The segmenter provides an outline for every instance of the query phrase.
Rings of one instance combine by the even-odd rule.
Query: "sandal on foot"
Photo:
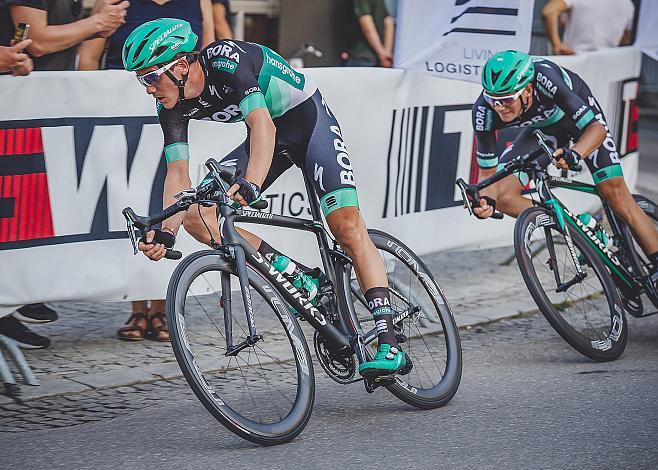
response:
[[[117,337],[122,340],[131,341],[138,341],[144,339],[148,324],[148,320],[145,314],[140,312],[132,313],[125,325],[120,328],[117,333]],[[138,335],[130,335],[131,332],[138,332]],[[139,325],[144,320],[144,326]]]
[[[169,342],[170,338],[168,329],[166,321],[166,316],[163,312],[159,312],[154,314],[150,315],[149,320],[149,330],[147,338],[155,341],[164,342]],[[159,321],[160,324],[154,325],[154,320]],[[160,335],[164,332],[167,335]]]

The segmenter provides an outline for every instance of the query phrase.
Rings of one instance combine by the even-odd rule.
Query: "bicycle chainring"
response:
[[[320,364],[329,377],[336,382],[340,384],[347,384],[353,382],[356,370],[356,363],[354,355],[347,357],[343,357],[336,354],[331,350],[326,339],[316,331],[314,335],[314,348]]]

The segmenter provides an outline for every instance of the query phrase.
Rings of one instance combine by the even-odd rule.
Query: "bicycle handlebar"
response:
[[[464,204],[472,216],[474,214],[473,207],[479,207],[480,196],[479,191],[495,183],[517,171],[523,170],[545,153],[554,161],[558,160],[553,155],[554,151],[546,137],[540,129],[534,129],[533,134],[537,139],[539,148],[535,151],[529,154],[520,156],[505,164],[504,168],[482,181],[476,184],[467,184],[461,177],[456,181],[456,185],[460,188]],[[504,215],[500,212],[495,211],[491,218],[502,219]],[[577,164],[568,168],[573,171],[582,171],[581,165]]]
[[[226,192],[235,181],[240,174],[240,169],[234,166],[220,165],[215,159],[211,158],[206,161],[205,166],[211,171],[213,178],[209,181],[205,180],[195,189],[181,192],[177,195],[178,201],[158,212],[149,216],[138,216],[130,206],[123,209],[122,213],[127,223],[128,233],[134,249],[134,254],[138,254],[138,239],[135,229],[145,235],[153,226],[169,218],[182,211],[186,210],[193,204],[211,202],[207,200],[220,188],[220,195],[224,201],[216,201],[220,204],[229,204],[229,199]],[[179,251],[166,248],[165,259],[180,259],[183,254]],[[256,209],[264,209],[268,207],[268,201],[260,200],[250,205]]]

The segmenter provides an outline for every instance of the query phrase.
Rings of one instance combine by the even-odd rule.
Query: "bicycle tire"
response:
[[[210,271],[235,275],[231,265],[218,251],[204,250],[190,255],[180,262],[172,275],[168,289],[166,303],[166,312],[174,354],[184,376],[194,393],[208,411],[225,427],[242,438],[261,445],[276,445],[291,441],[304,429],[311,416],[315,395],[314,374],[309,348],[296,318],[290,312],[285,301],[281,298],[274,286],[252,268],[248,270],[250,287],[261,296],[264,301],[273,311],[281,329],[275,333],[269,329],[265,331],[258,330],[266,339],[276,334],[287,339],[291,349],[298,381],[293,405],[288,413],[278,421],[267,423],[256,422],[235,410],[228,404],[230,400],[221,397],[201,370],[190,345],[189,325],[185,316],[190,316],[192,307],[186,313],[186,299],[189,288],[198,277]],[[235,291],[233,305],[241,305],[241,292]],[[236,363],[239,368],[241,363],[236,357]],[[218,361],[222,355],[217,354]],[[262,313],[254,311],[254,315]],[[255,303],[257,299],[251,299]]]
[[[594,273],[603,290],[609,322],[605,313],[601,315],[603,327],[606,331],[604,337],[594,338],[588,337],[585,333],[588,329],[597,330],[591,325],[587,315],[575,316],[573,323],[585,322],[585,327],[580,330],[567,320],[567,315],[560,312],[568,312],[570,307],[569,301],[563,301],[554,305],[543,286],[533,263],[531,240],[534,230],[538,228],[544,232],[544,239],[548,230],[553,241],[556,242],[551,230],[562,235],[561,230],[550,213],[546,209],[533,207],[525,210],[518,218],[515,225],[514,234],[515,255],[525,283],[538,308],[558,334],[578,352],[596,361],[603,362],[617,359],[624,351],[627,341],[627,326],[623,303],[607,267],[583,236],[575,228],[569,231],[574,247],[583,258],[582,269]],[[573,287],[580,286],[580,297],[574,297],[572,305],[592,303],[592,307],[597,307],[589,300],[596,299],[598,289],[585,278],[582,283],[576,283]],[[546,276],[548,283],[553,274],[549,264]],[[565,265],[570,262],[570,256],[565,249]],[[539,261],[539,256],[533,256]]]
[[[408,270],[408,274],[401,274],[393,278],[391,272],[386,271],[389,279],[389,288],[395,288],[398,293],[422,307],[419,314],[418,321],[421,325],[413,324],[411,316],[403,321],[403,332],[407,331],[406,342],[399,345],[411,359],[414,367],[408,375],[397,376],[395,384],[386,387],[394,396],[415,407],[423,409],[431,409],[444,406],[454,397],[460,385],[462,370],[462,353],[459,333],[446,298],[430,271],[420,258],[401,241],[384,232],[377,230],[369,230],[368,232],[376,248],[382,253],[387,253],[395,264],[395,269]],[[372,316],[364,304],[362,293],[352,295],[353,278],[350,270],[346,269],[342,273],[340,290],[346,299],[351,299],[354,305],[360,308],[361,314],[355,330],[362,334],[372,328],[368,323],[374,324]],[[418,384],[418,374],[422,368],[430,382],[437,380],[429,388]],[[426,353],[436,366],[432,374],[441,375],[433,378],[424,366]],[[398,297],[391,292],[391,305],[393,309],[402,307]],[[425,295],[421,292],[409,294],[412,284],[424,290]],[[439,365],[436,358],[445,355],[445,366]],[[411,345],[417,340],[421,351]],[[431,342],[435,350],[430,350],[429,342]],[[423,344],[427,347],[427,351],[422,351]],[[427,324],[422,326],[421,317]]]

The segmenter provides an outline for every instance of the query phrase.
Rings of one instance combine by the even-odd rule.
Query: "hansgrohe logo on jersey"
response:
[[[280,61],[266,53],[265,55],[266,61],[268,64],[278,69],[286,76],[292,79],[297,85],[301,85],[301,78],[292,68]]]

